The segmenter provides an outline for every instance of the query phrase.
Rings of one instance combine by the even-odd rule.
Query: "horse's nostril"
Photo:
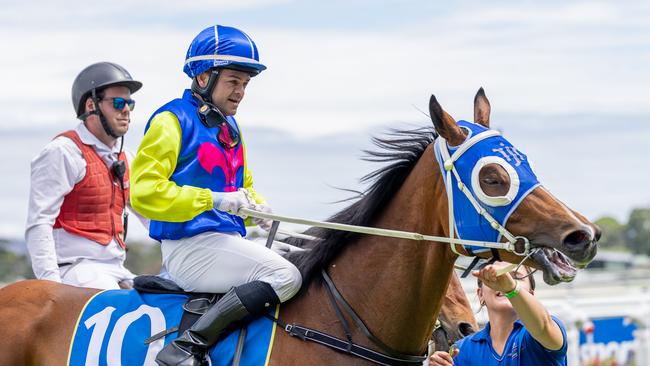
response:
[[[584,246],[588,245],[592,241],[591,237],[589,233],[583,230],[576,230],[566,236],[563,242],[565,246],[569,246],[573,247],[580,246]]]
[[[467,336],[473,334],[475,331],[472,326],[468,323],[460,323],[458,326],[460,334],[464,335],[462,336]]]
[[[602,231],[599,226],[595,225],[594,226],[595,230],[594,241],[595,242],[599,241],[601,237],[602,233]]]

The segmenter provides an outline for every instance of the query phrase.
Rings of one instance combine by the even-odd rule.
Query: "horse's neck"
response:
[[[450,278],[454,258],[447,245],[410,240],[365,236],[353,245],[348,245],[346,249],[328,268],[338,288],[374,334],[386,344],[399,351],[414,353],[422,352],[429,338]],[[446,212],[447,206],[443,183],[430,146],[423,154],[404,183],[375,223],[377,227],[424,233],[432,235],[447,235],[445,228],[447,224]]]

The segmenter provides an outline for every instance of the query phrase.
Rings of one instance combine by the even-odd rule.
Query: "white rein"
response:
[[[514,244],[507,242],[503,243],[469,240],[420,234],[420,233],[361,226],[319,221],[292,217],[263,212],[245,208],[241,208],[237,214],[244,216],[249,216],[276,221],[310,226],[352,232],[380,236],[407,239],[419,241],[427,241],[451,244],[469,245],[490,248],[514,251]]]

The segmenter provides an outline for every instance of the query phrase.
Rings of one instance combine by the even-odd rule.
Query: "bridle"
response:
[[[445,184],[448,202],[448,211],[449,233],[451,239],[456,231],[454,209],[453,182],[452,177],[455,177],[457,182],[457,188],[462,192],[472,205],[478,214],[484,218],[490,225],[495,230],[507,241],[502,249],[512,252],[517,255],[522,256],[528,256],[530,253],[530,243],[529,239],[523,236],[516,236],[511,233],[479,204],[465,182],[463,182],[454,163],[468,150],[479,142],[488,138],[501,135],[497,130],[490,130],[474,135],[462,144],[450,156],[448,142],[442,137],[436,138],[436,143],[443,160],[442,164],[444,169]],[[452,251],[458,255],[463,255],[457,250],[455,242],[451,247]]]

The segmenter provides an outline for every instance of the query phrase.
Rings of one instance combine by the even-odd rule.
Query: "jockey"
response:
[[[81,71],[74,81],[72,88],[72,101],[76,115],[81,121],[74,130],[66,131],[55,138],[31,161],[31,182],[26,230],[26,242],[35,275],[38,279],[45,279],[72,285],[108,289],[127,287],[134,275],[123,266],[125,258],[126,213],[124,208],[129,205],[129,170],[122,144],[118,147],[116,142],[125,135],[129,128],[130,112],[135,104],[130,95],[140,89],[143,84],[134,80],[122,66],[108,62],[100,62],[91,65]],[[146,218],[142,224],[148,225]]]
[[[155,360],[159,365],[202,365],[207,348],[215,344],[230,323],[252,315],[258,315],[296,295],[303,280],[297,268],[281,256],[261,245],[242,238],[246,234],[245,221],[236,214],[241,207],[271,212],[265,200],[254,191],[252,177],[246,163],[245,147],[239,125],[233,118],[241,102],[250,79],[267,68],[260,63],[257,47],[250,37],[236,28],[216,25],[205,29],[194,38],[187,52],[184,71],[193,80],[191,89],[185,90],[181,98],[172,100],[154,112],[145,129],[145,134],[133,163],[131,198],[135,209],[151,220],[150,236],[161,242],[163,262],[171,278],[187,291],[217,293],[226,293],[194,325],[162,350]],[[247,220],[248,223],[270,226],[269,220]]]

